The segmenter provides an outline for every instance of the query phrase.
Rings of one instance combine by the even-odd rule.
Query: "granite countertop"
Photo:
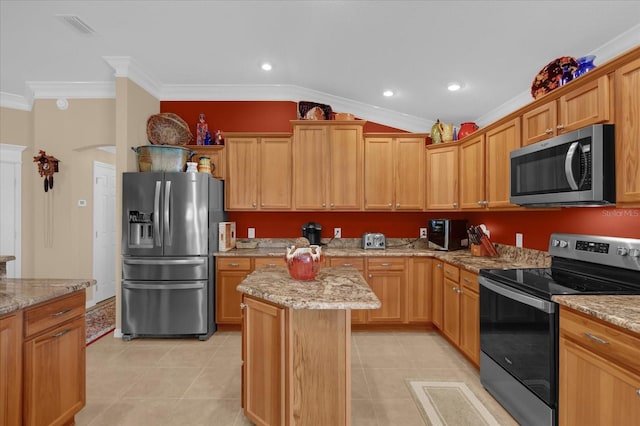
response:
[[[96,281],[92,279],[28,279],[2,278],[0,281],[0,316],[9,313],[70,293],[95,285]]]
[[[0,263],[5,263],[9,261],[12,261],[16,259],[15,256],[11,255],[0,255]]]
[[[381,303],[362,276],[354,267],[325,267],[320,270],[315,280],[305,281],[299,281],[291,278],[286,268],[268,268],[256,270],[250,274],[237,286],[237,290],[246,294],[293,309],[376,309],[381,307]]]
[[[636,333],[640,334],[640,296],[624,295],[560,295],[552,297],[552,300],[560,304],[618,326]]]

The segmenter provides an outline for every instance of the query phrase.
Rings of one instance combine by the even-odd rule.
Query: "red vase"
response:
[[[458,140],[462,139],[467,136],[478,130],[479,127],[474,123],[472,122],[466,122],[461,124],[460,129],[458,133]]]
[[[314,280],[319,271],[322,259],[322,252],[320,246],[312,246],[308,248],[296,248],[294,247],[288,248],[285,257],[287,263],[288,271],[291,277],[297,280],[304,281]]]

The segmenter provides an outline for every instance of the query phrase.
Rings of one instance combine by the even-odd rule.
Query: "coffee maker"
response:
[[[320,245],[322,236],[321,237],[322,231],[322,225],[314,222],[309,222],[302,225],[302,237],[306,238],[310,243],[312,245]]]

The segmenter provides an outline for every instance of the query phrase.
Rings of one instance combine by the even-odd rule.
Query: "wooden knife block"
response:
[[[490,255],[488,252],[482,245],[470,244],[470,249],[472,257],[473,256],[485,256],[489,257]]]

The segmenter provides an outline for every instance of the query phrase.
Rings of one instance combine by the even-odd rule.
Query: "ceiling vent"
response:
[[[57,14],[56,17],[75,29],[77,31],[85,35],[92,35],[96,33],[96,31],[86,23],[79,17],[75,15],[71,15]]]

